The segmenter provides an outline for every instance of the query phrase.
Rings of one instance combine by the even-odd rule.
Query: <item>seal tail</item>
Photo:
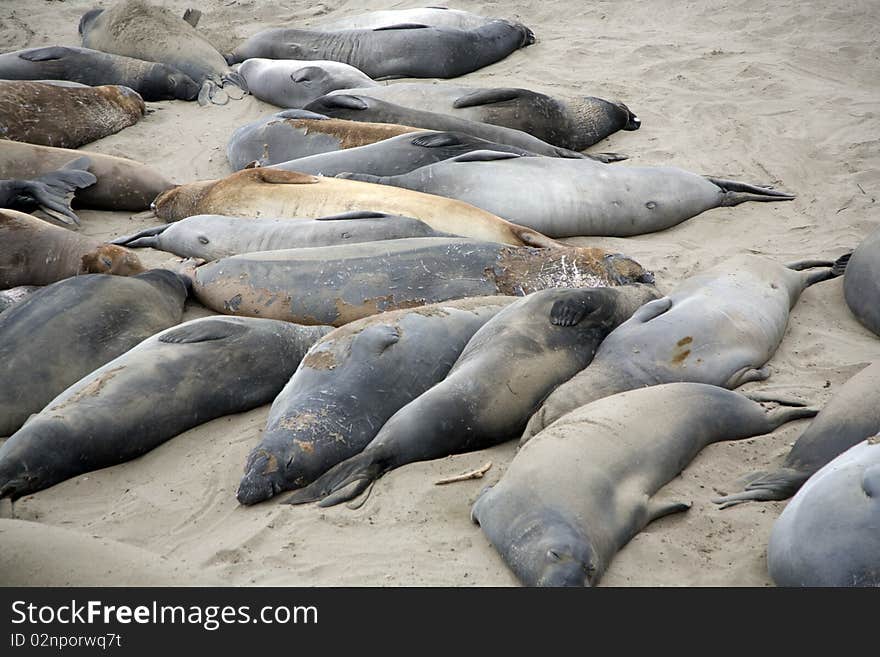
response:
[[[355,498],[367,489],[385,471],[380,462],[375,460],[372,454],[366,452],[362,452],[338,464],[307,486],[293,493],[283,503],[295,505],[319,501],[319,506],[324,507],[333,506]]]
[[[708,180],[720,188],[724,193],[719,207],[735,206],[748,201],[768,202],[793,200],[796,196],[765,187],[757,186],[725,179],[706,176]]]
[[[149,247],[154,248],[158,248],[158,236],[167,229],[170,225],[165,225],[145,229],[139,232],[129,236],[118,238],[110,242],[112,244],[125,246],[133,248]]]
[[[801,487],[808,477],[802,473],[790,468],[783,468],[771,473],[759,473],[758,477],[745,486],[745,491],[715,498],[711,501],[723,509],[749,501],[776,501],[790,498]]]
[[[807,282],[805,287],[843,275],[853,252],[849,252],[832,261],[820,260],[806,260],[793,262],[786,265],[790,270],[801,271],[808,269],[821,268],[820,271],[811,272],[806,275]]]

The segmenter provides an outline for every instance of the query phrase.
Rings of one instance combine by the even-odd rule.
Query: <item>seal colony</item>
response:
[[[602,48],[592,47],[598,19],[535,25],[536,43],[504,53],[511,18],[537,22],[541,14],[518,4],[506,18],[429,7],[347,16],[330,5],[320,20],[283,19],[259,2],[179,15],[142,0],[111,1],[101,8],[64,7],[35,41],[23,29],[0,55],[11,84],[45,93],[45,105],[108,85],[128,85],[149,102],[143,120],[78,150],[0,139],[0,435],[0,499],[11,541],[0,580],[28,571],[47,553],[89,582],[88,550],[134,541],[157,560],[103,574],[94,583],[151,583],[149,571],[166,559],[189,584],[198,564],[209,581],[268,584],[388,583],[363,570],[364,558],[394,579],[404,563],[407,581],[569,585],[662,582],[876,585],[877,420],[871,402],[877,379],[872,240],[847,255],[874,227],[861,220],[875,191],[862,148],[839,141],[870,128],[874,117],[837,111],[838,126],[802,164],[798,129],[815,135],[814,113],[790,102],[805,61],[796,51],[769,93],[759,93],[766,42],[749,35],[750,51],[711,56],[732,75],[697,78],[692,63],[620,25],[626,2],[606,12]],[[76,138],[75,128],[103,131],[102,121],[71,111],[38,112],[43,102],[14,116],[52,138]],[[246,60],[233,69],[220,54],[277,44],[268,29],[299,37],[309,53],[294,60]],[[294,108],[275,114],[253,96],[220,108],[186,102],[238,97],[227,85],[249,79],[258,96]],[[461,80],[377,82],[397,74],[457,73]],[[72,37],[78,20],[83,42],[52,43],[54,20]],[[704,147],[687,149],[669,128],[684,125]],[[844,87],[860,66],[828,70]],[[418,190],[378,184],[388,178],[419,181]],[[357,508],[314,509],[361,495]],[[691,34],[695,49],[714,48],[710,35]],[[29,532],[23,524],[51,529],[62,521],[70,531]],[[630,155],[582,153],[590,144]],[[847,86],[846,97],[859,104],[865,94]],[[446,61],[433,55],[438,47],[456,50]],[[728,207],[746,199],[783,202]],[[669,39],[681,37],[673,11]],[[650,85],[638,72],[650,58]],[[633,540],[649,521],[670,516]],[[784,39],[772,15],[774,45]],[[21,553],[42,539],[50,548]]]

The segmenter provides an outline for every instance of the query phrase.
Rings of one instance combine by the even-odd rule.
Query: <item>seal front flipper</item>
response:
[[[299,83],[323,80],[329,79],[329,74],[322,68],[315,66],[307,66],[290,74],[290,79],[295,83]]]
[[[550,315],[550,322],[554,325],[566,327],[574,326],[581,322],[585,317],[593,314],[601,308],[601,304],[597,306],[595,296],[589,292],[582,292],[578,291],[573,293],[569,298],[559,299],[554,302],[551,308]]]
[[[367,219],[380,219],[393,217],[395,216],[388,213],[381,212],[356,210],[327,216],[315,218],[316,221],[329,221],[344,220]]]
[[[196,28],[200,20],[202,13],[199,9],[187,8],[182,16],[183,20],[190,24],[194,28]]]
[[[171,329],[159,338],[160,343],[188,344],[233,338],[248,332],[247,327],[233,321],[222,319],[209,318],[204,320],[199,320]]]
[[[361,97],[350,95],[334,95],[324,96],[318,99],[308,106],[314,105],[317,107],[336,108],[356,110],[363,110],[368,109],[369,105]]]
[[[644,323],[648,322],[666,312],[672,307],[673,303],[671,298],[667,296],[659,299],[653,300],[645,304],[635,311],[630,321]]]
[[[255,179],[268,184],[313,184],[319,182],[319,178],[311,175],[288,171],[280,169],[265,168],[261,168],[251,169],[241,173],[255,177]]]
[[[393,25],[375,28],[371,31],[377,32],[379,31],[398,30],[421,29],[425,29],[429,27],[428,25],[415,23],[402,23]]]
[[[39,48],[18,54],[18,57],[24,60],[34,62],[49,61],[61,59],[68,54],[69,49],[62,46],[50,46]]]
[[[490,150],[477,150],[457,156],[447,161],[453,162],[464,162],[487,161],[493,161],[525,157],[515,153],[494,151]]]
[[[691,508],[691,504],[682,502],[670,501],[663,501],[653,497],[647,501],[646,510],[647,518],[646,525],[665,516],[686,511]]]
[[[464,95],[456,99],[453,103],[453,108],[464,108],[503,102],[517,99],[523,95],[524,90],[513,88],[498,88],[496,89],[488,89],[475,91]]]
[[[747,366],[742,368],[729,377],[722,387],[729,389],[734,389],[746,383],[766,380],[771,374],[769,367],[755,368]]]
[[[330,117],[326,115],[302,109],[288,109],[276,113],[273,116],[280,118],[299,119],[324,120],[329,120]]]
[[[109,243],[119,245],[135,248],[147,247],[158,248],[158,240],[157,236],[169,228],[169,224],[145,229],[132,235],[118,238]]]
[[[629,156],[625,154],[613,152],[602,152],[593,154],[587,153],[579,154],[583,157],[604,163],[612,163],[622,161],[629,159]]]
[[[463,143],[460,137],[454,133],[448,132],[438,132],[433,134],[421,135],[413,138],[410,142],[413,145],[426,148],[438,148],[459,145]]]

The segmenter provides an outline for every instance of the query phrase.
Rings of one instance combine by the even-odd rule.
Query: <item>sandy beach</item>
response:
[[[880,4],[872,1],[837,3],[781,0],[771,6],[757,0],[577,2],[573,0],[517,0],[498,2],[455,0],[450,6],[486,15],[517,19],[535,31],[537,42],[484,69],[455,80],[455,84],[527,88],[561,97],[589,95],[625,102],[643,121],[639,131],[617,133],[590,150],[626,152],[631,159],[615,166],[665,165],[776,188],[798,195],[795,201],[714,209],[663,232],[631,238],[571,238],[571,243],[596,245],[627,254],[655,273],[660,291],[736,253],[759,253],[785,261],[834,258],[854,248],[880,221],[880,114]],[[516,441],[487,450],[402,467],[380,479],[360,509],[282,506],[277,498],[253,507],[240,507],[234,496],[248,452],[259,442],[269,406],[219,419],[182,434],[137,460],[81,476],[16,502],[12,521],[9,501],[0,502],[0,584],[37,585],[196,584],[310,586],[510,586],[518,582],[469,516],[470,508],[482,488],[498,480],[515,453]],[[765,553],[770,530],[785,502],[751,503],[720,511],[710,498],[740,489],[746,474],[777,467],[809,421],[800,420],[763,437],[710,446],[660,494],[692,503],[690,511],[652,523],[614,558],[602,586],[770,586]],[[841,278],[808,288],[793,311],[785,339],[770,364],[772,378],[741,390],[779,390],[823,406],[845,381],[880,354],[880,340],[857,323],[844,302]],[[82,148],[146,162],[178,183],[227,176],[226,142],[235,128],[278,109],[248,95],[223,107],[176,101],[147,103],[148,115],[137,124]],[[223,53],[262,28],[281,25],[302,26],[372,10],[418,6],[415,2],[365,1],[165,0],[163,4],[179,12],[192,5],[204,12],[199,27]],[[0,5],[0,52],[47,45],[80,45],[76,29],[81,14],[95,6],[111,6],[111,0],[7,0]],[[111,239],[162,223],[148,213],[133,214],[81,210],[83,234]],[[475,469],[489,460],[493,465],[484,479],[436,487],[435,480]],[[170,254],[142,249],[140,257],[153,266],[171,260]],[[211,313],[189,301],[185,320]],[[116,555],[117,562],[94,557],[106,551]]]

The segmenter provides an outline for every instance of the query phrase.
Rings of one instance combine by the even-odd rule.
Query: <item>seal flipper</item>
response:
[[[374,28],[372,31],[376,32],[379,31],[396,30],[411,29],[425,29],[429,27],[428,25],[415,23],[402,23],[393,25]]]
[[[236,337],[247,332],[248,328],[239,323],[219,318],[204,319],[173,328],[159,338],[159,342],[177,344],[189,344],[201,342],[221,340]]]
[[[786,265],[787,268],[797,271],[813,268],[822,268],[822,271],[810,272],[806,274],[806,283],[805,287],[840,276],[844,274],[852,253],[852,252],[840,256],[836,261],[827,261],[809,260],[793,262]]]
[[[300,119],[324,120],[328,120],[331,118],[326,115],[301,109],[287,109],[272,115],[279,118]]]
[[[413,145],[428,148],[438,148],[463,144],[464,143],[459,136],[454,133],[448,132],[439,132],[431,134],[421,135],[413,138],[410,142]]]
[[[368,488],[372,482],[380,476],[384,470],[379,462],[374,459],[372,453],[365,451],[337,464],[309,485],[293,493],[282,503],[295,505],[318,501],[322,507],[333,506],[355,498]]]
[[[203,13],[199,9],[187,8],[183,14],[182,19],[189,24],[194,28],[196,28]]]
[[[614,152],[602,152],[594,154],[588,153],[577,154],[584,158],[591,159],[603,163],[611,163],[628,160],[629,156],[625,154]],[[563,154],[563,157],[571,158],[571,156]]]
[[[359,96],[341,94],[335,95],[324,96],[320,98],[312,103],[319,103],[321,107],[357,110],[365,110],[370,106]]]
[[[668,296],[653,300],[645,304],[636,310],[633,314],[630,321],[645,323],[657,317],[666,312],[672,307],[673,303],[671,298]]]
[[[602,308],[590,302],[594,300],[594,295],[587,291],[577,291],[567,298],[559,299],[554,302],[550,311],[550,323],[557,326],[568,327],[575,326],[585,318],[595,313]]]
[[[390,218],[396,216],[389,213],[370,211],[355,210],[333,215],[315,218],[316,221],[329,221],[344,220],[367,219],[377,219]]]
[[[307,66],[292,73],[289,77],[295,83],[300,83],[310,81],[327,79],[329,76],[325,70],[316,66]]]
[[[16,194],[9,200],[16,201],[9,205],[14,209],[20,202],[31,208],[35,205],[52,220],[65,225],[80,225],[79,219],[69,206],[75,190],[91,186],[98,180],[92,173],[85,169],[92,163],[88,157],[84,156],[73,160],[56,170],[42,175],[32,180],[20,181],[9,181]]]
[[[793,200],[796,196],[768,188],[726,179],[705,176],[705,178],[720,188],[723,194],[719,207],[735,206],[745,202],[752,201],[764,202]]]
[[[729,389],[734,389],[746,383],[766,380],[771,375],[769,367],[755,368],[747,366],[742,368],[729,377],[722,387]],[[770,401],[768,398],[762,401]]]
[[[747,484],[744,491],[711,499],[713,503],[718,504],[721,510],[749,501],[777,501],[787,499],[793,495],[809,477],[805,474],[790,468],[781,468],[775,472],[764,474]]]
[[[148,247],[155,248],[159,245],[157,236],[170,227],[170,224],[164,225],[145,229],[132,235],[118,238],[110,242],[112,244],[121,245],[134,248]]]
[[[61,59],[68,53],[69,49],[63,46],[48,46],[21,53],[17,56],[22,60],[34,62],[49,61]]]
[[[678,502],[672,501],[663,501],[652,497],[647,500],[646,508],[647,518],[646,525],[654,521],[671,514],[688,511],[691,507],[691,503]]]
[[[464,108],[503,102],[516,99],[523,95],[524,90],[515,88],[498,88],[494,89],[485,89],[472,92],[459,97],[453,103],[453,108]]]
[[[493,161],[525,157],[515,153],[486,150],[475,150],[452,158],[447,161],[454,162]]]
[[[260,167],[239,172],[240,175],[245,175],[250,176],[262,182],[270,184],[313,184],[319,182],[318,177],[307,174],[279,169],[266,168]]]

